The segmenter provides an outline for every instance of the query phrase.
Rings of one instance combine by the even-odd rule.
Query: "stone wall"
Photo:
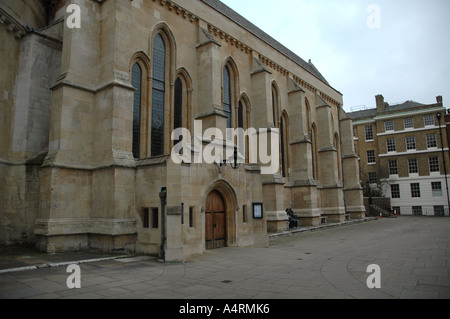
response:
[[[48,152],[41,165],[25,168],[24,164],[0,171],[8,181],[9,189],[5,194],[6,206],[13,215],[15,198],[24,198],[26,203],[17,205],[33,210],[29,223],[35,223],[36,246],[41,250],[51,252],[93,248],[109,251],[135,251],[155,255],[159,254],[163,221],[167,224],[166,260],[179,261],[205,251],[205,208],[207,196],[213,191],[220,192],[226,206],[226,242],[228,246],[268,245],[267,231],[284,230],[286,207],[301,215],[303,224],[317,224],[322,213],[335,220],[343,220],[345,214],[344,185],[355,193],[346,199],[354,210],[363,205],[353,178],[344,183],[343,175],[358,172],[356,160],[341,161],[343,155],[351,159],[354,150],[340,143],[351,143],[349,126],[341,130],[339,112],[343,96],[319,77],[278,51],[262,39],[234,22],[202,1],[145,1],[111,0],[106,1],[74,0],[82,9],[82,29],[70,29],[64,26],[62,50],[54,41],[34,35],[21,41],[25,57],[36,60],[32,65],[27,59],[16,66],[20,80],[19,87],[25,87],[28,95],[21,95],[19,101],[9,108],[21,116],[14,117],[11,139],[12,150],[31,154],[44,150],[48,139]],[[281,115],[285,124],[286,174],[262,175],[260,162],[233,170],[230,166],[222,169],[213,164],[175,164],[169,157],[173,144],[170,138],[173,126],[174,83],[177,77],[183,78],[186,116],[183,123],[192,130],[195,120],[201,120],[203,125],[193,138],[200,138],[200,145],[208,144],[210,137],[203,134],[208,128],[219,128],[225,137],[226,119],[222,103],[223,71],[226,65],[232,73],[232,126],[237,127],[237,111],[240,100],[245,106],[246,128],[271,129],[280,127]],[[151,157],[151,104],[153,41],[156,34],[162,34],[166,47],[165,123],[164,156]],[[136,61],[143,67],[143,82],[141,157],[134,160],[132,152],[133,97],[135,90],[131,84],[131,68]],[[159,228],[143,228],[144,211],[159,208]],[[252,213],[253,203],[264,203],[263,219],[254,219]],[[167,206],[163,216],[159,194],[162,187],[167,189]],[[273,119],[272,90],[276,91],[276,115]],[[193,226],[187,224],[190,207],[193,212]],[[49,83],[59,74],[57,83]],[[6,217],[10,226],[14,217]],[[192,156],[200,151],[193,147]],[[45,95],[46,87],[52,91]]]
[[[0,170],[5,182],[0,185],[1,228],[2,237],[0,243],[7,244],[23,244],[34,242],[34,222],[39,210],[39,168],[48,149],[49,126],[51,115],[51,96],[50,87],[55,83],[60,71],[61,52],[62,42],[34,32],[19,35],[10,31],[10,26],[14,24],[18,29],[22,26],[16,21],[6,20],[5,26],[0,25],[0,31],[6,49],[1,52],[1,68],[9,71],[0,74],[0,84],[3,94],[0,100],[0,133],[2,137],[0,144]],[[23,12],[26,8],[33,10],[34,6],[25,7],[22,1],[17,1],[16,6],[4,6],[0,8],[13,14],[24,13],[23,23],[33,23],[37,25],[43,22],[39,19],[33,22],[31,18],[33,14]]]

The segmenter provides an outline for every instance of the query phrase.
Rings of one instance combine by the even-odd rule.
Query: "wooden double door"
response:
[[[212,191],[208,196],[206,202],[206,207],[205,218],[206,222],[205,229],[205,233],[206,249],[214,249],[221,248],[226,246],[226,209],[224,201],[221,195],[216,191]]]

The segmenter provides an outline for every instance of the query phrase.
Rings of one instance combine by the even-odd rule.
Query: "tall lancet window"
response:
[[[240,128],[245,129],[244,124],[244,109],[242,101],[239,101],[238,108],[238,128]]]
[[[175,82],[174,93],[174,117],[173,115],[174,123],[174,130],[183,127],[183,86],[182,82],[179,77]],[[177,145],[182,140],[182,136],[179,140],[174,141],[174,145]]]
[[[140,158],[141,126],[141,113],[142,91],[142,70],[138,63],[135,63],[132,68],[132,86],[136,89],[134,93],[133,106],[133,134],[132,139],[133,137],[132,149],[133,155],[136,159]]]
[[[223,72],[223,103],[224,113],[226,114],[227,118],[227,128],[232,128],[232,98],[231,79],[230,72],[227,66],[225,66]]]
[[[281,150],[281,169],[282,177],[286,177],[286,145],[285,140],[286,136],[285,127],[285,122],[282,115],[280,122],[280,138],[281,142],[280,146]]]
[[[152,110],[151,133],[151,155],[155,156],[164,155],[164,116],[165,94],[166,66],[166,47],[162,36],[159,34],[155,36],[153,47],[153,67],[152,90]]]
[[[275,89],[275,85],[272,85],[272,104],[273,122],[274,128],[279,127],[279,123],[277,121],[279,112],[278,111],[278,93],[276,87]]]
[[[238,135],[238,140],[237,140],[239,151],[242,156],[246,156],[246,154],[245,135],[243,133],[245,129],[244,120],[244,107],[242,101],[239,101],[238,106],[237,118],[238,120],[238,128],[243,130],[239,130]]]
[[[312,125],[311,134],[311,141],[312,159],[313,177],[317,182],[319,179],[319,174],[318,155],[318,149],[317,132],[317,128],[316,128],[315,124]]]

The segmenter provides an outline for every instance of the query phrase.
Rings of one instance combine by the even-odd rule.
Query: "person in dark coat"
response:
[[[298,216],[295,215],[291,208],[290,208],[286,210],[287,216],[288,214],[289,228],[292,229],[298,228]]]

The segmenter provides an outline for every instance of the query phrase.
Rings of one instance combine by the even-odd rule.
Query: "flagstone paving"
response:
[[[152,257],[126,257],[89,254],[81,257],[95,259],[91,262],[85,262],[79,258],[81,271],[81,289],[69,289],[65,282],[71,274],[66,272],[67,265],[49,265],[34,269],[0,273],[0,298],[5,299],[35,298],[40,299],[222,299],[358,299],[450,299],[450,218],[414,217],[400,217],[396,219],[385,219],[321,231],[302,233],[271,239],[269,248],[226,248],[210,251],[179,264],[165,264]],[[379,264],[381,271],[381,289],[368,289],[367,280],[371,274],[367,272],[368,265]],[[0,259],[5,260],[5,250]],[[71,262],[65,255],[65,262]]]

